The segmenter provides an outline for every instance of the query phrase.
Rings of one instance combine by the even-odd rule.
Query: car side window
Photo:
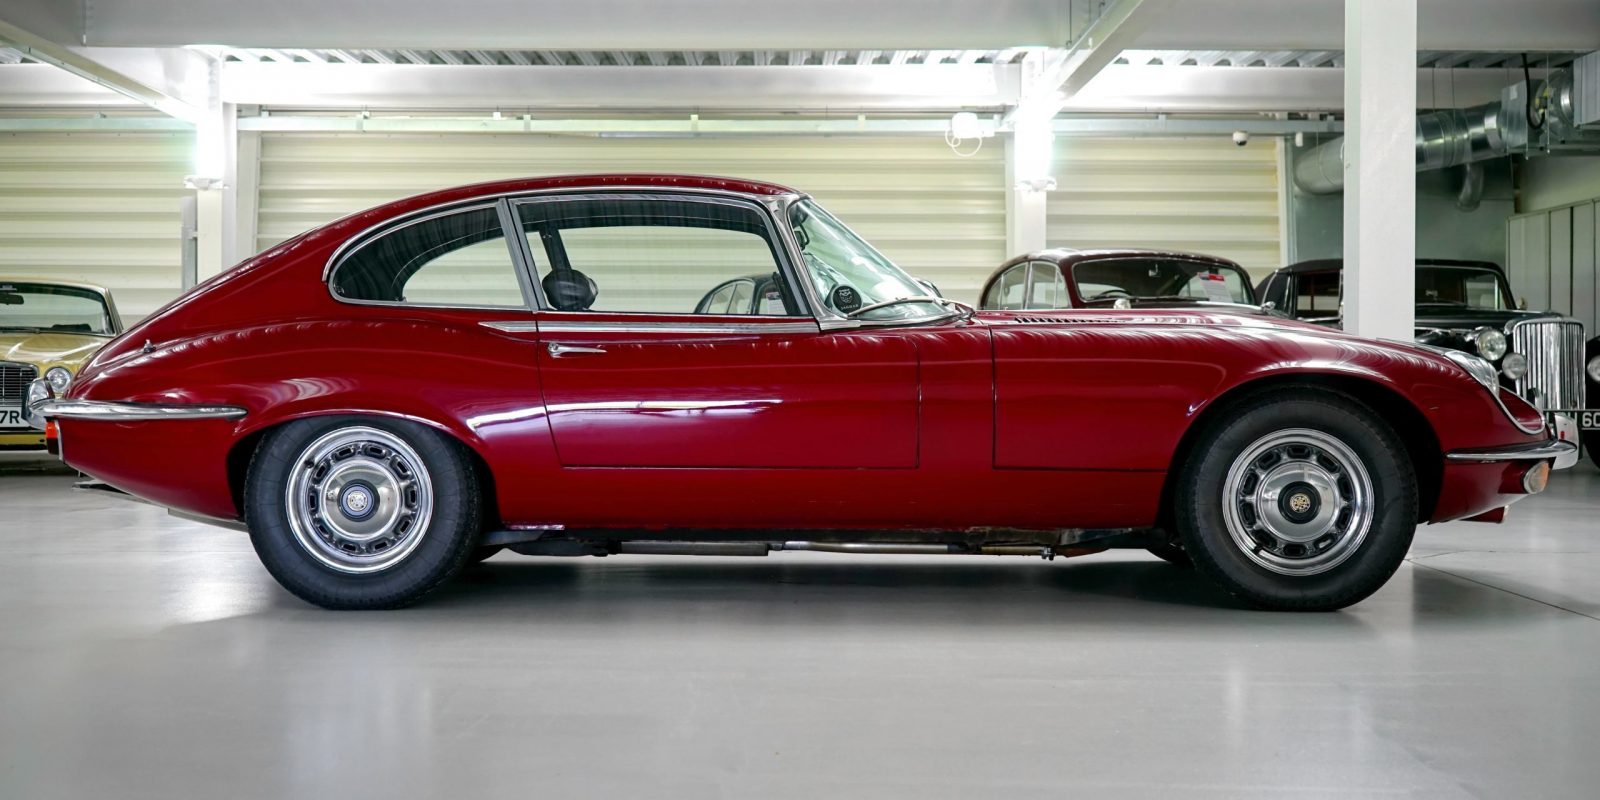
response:
[[[695,311],[698,314],[742,314],[751,313],[750,308],[753,292],[754,280],[738,280],[724,284],[711,292],[700,302]]]
[[[518,213],[536,263],[546,301],[554,310],[636,313],[749,315],[752,307],[755,281],[782,272],[766,215],[754,206],[669,196],[621,195],[529,202],[518,205]],[[780,315],[799,315],[800,310],[784,292]]]
[[[1295,316],[1300,317],[1331,317],[1339,314],[1340,298],[1340,280],[1342,273],[1338,271],[1300,273],[1295,277],[1296,293],[1296,307]]]
[[[336,265],[330,285],[335,295],[346,300],[440,306],[525,308],[526,302],[496,208],[490,204],[428,217],[384,231],[358,245]]]
[[[1063,276],[1060,269],[1057,265],[1045,262],[1034,262],[1030,264],[1026,309],[1043,310],[1064,308],[1069,305]]]
[[[1009,268],[992,284],[984,302],[984,307],[988,309],[1019,310],[1024,308],[1025,296],[1030,264],[1024,263]]]

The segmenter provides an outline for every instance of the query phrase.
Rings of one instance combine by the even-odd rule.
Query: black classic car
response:
[[[1059,248],[1023,254],[1004,263],[990,276],[979,298],[983,310],[1041,310],[1071,308],[1164,308],[1194,306],[1235,306],[1248,311],[1260,310],[1248,275],[1236,262],[1213,256],[1192,253],[1131,249],[1104,249],[1082,250]]]
[[[1596,465],[1600,468],[1600,412],[1594,409],[1600,409],[1600,335],[1588,341],[1585,355],[1587,386],[1587,406],[1590,410],[1580,414],[1579,424],[1582,430],[1582,445]]]
[[[1596,396],[1585,397],[1585,347],[1583,323],[1555,312],[1538,312],[1519,309],[1502,268],[1493,262],[1449,259],[1418,259],[1416,263],[1416,301],[1415,338],[1418,343],[1473,353],[1499,370],[1501,383],[1546,412],[1561,411],[1555,425],[1574,431],[1585,423],[1596,427],[1589,437],[1592,458],[1600,445],[1600,415],[1582,411],[1596,406]],[[1303,261],[1273,272],[1256,287],[1261,301],[1294,318],[1334,326],[1342,325],[1342,259]]]

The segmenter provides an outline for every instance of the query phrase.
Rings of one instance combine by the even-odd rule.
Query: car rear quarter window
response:
[[[1327,317],[1339,315],[1341,276],[1340,271],[1305,272],[1295,277],[1296,295],[1295,316],[1300,317]]]
[[[334,295],[351,301],[458,307],[494,307],[523,308],[526,304],[496,207],[489,205],[434,215],[384,231],[357,246],[334,268],[331,285]]]

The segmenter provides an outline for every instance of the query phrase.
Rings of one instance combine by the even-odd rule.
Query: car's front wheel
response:
[[[333,609],[395,608],[417,601],[458,571],[473,553],[482,510],[472,468],[462,447],[440,433],[411,422],[342,417],[294,421],[268,434],[252,459],[244,492],[245,517],[255,549],[269,572],[288,590],[310,603]]]
[[[1333,610],[1358,602],[1380,588],[1397,570],[1409,548],[1418,521],[1416,477],[1403,443],[1383,420],[1356,399],[1331,391],[1281,390],[1248,398],[1205,430],[1180,472],[1174,511],[1181,543],[1199,570],[1237,596],[1259,607],[1287,610]]]

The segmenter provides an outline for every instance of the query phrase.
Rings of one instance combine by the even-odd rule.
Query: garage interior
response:
[[[773,181],[810,193],[909,272],[968,304],[1007,258],[1047,248],[1148,248],[1205,253],[1237,261],[1256,282],[1297,261],[1345,258],[1344,330],[1367,337],[1413,340],[1416,258],[1499,263],[1525,309],[1556,311],[1600,335],[1600,5],[1590,0],[1050,0],[752,4],[732,0],[425,3],[11,0],[0,11],[0,281],[29,275],[105,286],[130,325],[240,261],[344,215],[424,191],[502,178],[589,172],[697,173]],[[413,610],[343,616],[307,606],[272,583],[244,535],[73,488],[80,477],[49,453],[0,453],[0,797],[572,796],[773,797],[1285,797],[1592,797],[1600,780],[1600,543],[1600,472],[1589,454],[1498,523],[1425,525],[1395,579],[1365,603],[1328,615],[1253,612],[1189,572],[1137,550],[1063,561],[794,553],[763,559],[615,556],[597,560],[495,555]],[[1567,86],[1571,103],[1533,110],[1526,100]]]

